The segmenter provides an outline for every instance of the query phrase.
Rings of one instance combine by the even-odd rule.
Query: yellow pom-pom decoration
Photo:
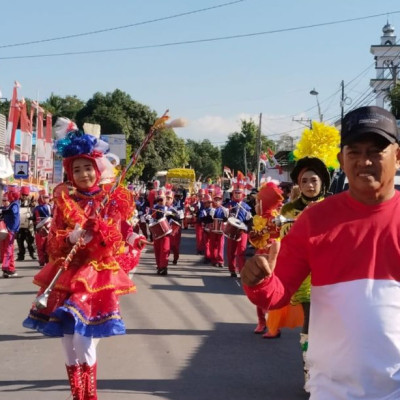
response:
[[[337,155],[340,150],[340,133],[335,127],[327,125],[323,123],[312,121],[312,130],[308,128],[304,130],[301,138],[297,144],[293,153],[295,160],[296,160],[306,157],[316,157],[323,161],[327,168],[335,169],[339,167],[339,163],[337,159]]]

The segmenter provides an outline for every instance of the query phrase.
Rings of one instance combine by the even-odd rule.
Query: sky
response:
[[[20,82],[19,96],[45,101],[52,93],[60,96],[75,95],[86,102],[97,92],[106,93],[119,89],[129,94],[132,99],[148,106],[160,115],[168,108],[171,118],[183,117],[188,120],[188,126],[176,130],[178,137],[200,141],[206,139],[221,147],[231,133],[240,131],[241,120],[252,118],[257,124],[262,113],[262,133],[272,140],[279,140],[284,134],[299,137],[309,119],[319,120],[317,100],[325,121],[331,123],[340,116],[341,80],[345,83],[346,110],[358,105],[374,104],[368,81],[376,76],[370,45],[379,44],[383,26],[390,21],[400,39],[400,4],[398,0],[337,0],[333,1],[315,0],[181,0],[79,0],[34,2],[23,0],[16,2],[1,0],[2,16],[0,26],[0,89],[3,97],[10,98],[14,80]],[[314,88],[319,96],[309,94]]]

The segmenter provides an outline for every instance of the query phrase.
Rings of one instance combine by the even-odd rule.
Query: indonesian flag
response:
[[[274,152],[269,148],[268,147],[266,156],[268,160],[269,168],[276,168],[279,164],[274,155]]]
[[[232,179],[232,172],[229,167],[225,166],[224,167],[223,171],[226,176],[230,179]]]
[[[52,114],[48,113],[47,112],[46,121],[45,142],[45,171],[48,173],[52,173],[53,169],[53,153],[52,149],[53,145],[52,134]]]
[[[21,85],[16,81],[14,83],[13,93],[11,101],[8,119],[6,135],[6,153],[8,153],[10,161],[13,163],[15,162],[15,142],[16,130],[18,125],[20,114],[19,104],[17,98],[17,90]]]
[[[36,141],[36,173],[38,177],[45,178],[45,158],[46,154],[45,149],[44,126],[43,123],[44,111],[35,100],[34,102],[33,100],[32,105],[37,111],[37,115],[36,130],[37,134]]]
[[[246,176],[246,189],[249,191],[255,187],[255,174],[248,172]]]
[[[27,106],[25,100],[26,99],[22,99],[20,103],[21,117],[21,150],[20,161],[29,161],[32,151],[32,128],[31,121],[28,117],[27,112]]]

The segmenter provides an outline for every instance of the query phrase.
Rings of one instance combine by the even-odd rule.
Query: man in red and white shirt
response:
[[[311,309],[307,358],[310,371],[310,379],[306,385],[312,400],[392,400],[400,398],[400,196],[394,187],[394,176],[400,164],[399,136],[395,117],[389,112],[374,105],[350,111],[343,120],[341,136],[341,149],[338,156],[341,166],[348,178],[349,190],[330,197],[303,212],[282,242],[277,259],[277,248],[267,261],[266,257],[256,256],[248,260],[241,274],[246,294],[253,303],[265,309],[275,309],[286,305],[305,277],[311,273]]]

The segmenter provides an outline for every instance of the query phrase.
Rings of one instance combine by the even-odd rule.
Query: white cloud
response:
[[[190,139],[197,141],[201,141],[207,139],[215,145],[222,145],[227,141],[229,134],[240,131],[241,127],[241,121],[252,119],[257,125],[259,122],[259,114],[249,114],[241,113],[234,116],[226,117],[215,115],[207,115],[188,121],[188,126],[176,132],[181,138]],[[298,115],[294,119],[304,120],[303,124],[293,121],[292,116],[282,115],[262,115],[262,133],[273,140],[278,140],[282,134],[287,134],[295,137],[300,135],[306,124],[306,119],[305,115]]]

